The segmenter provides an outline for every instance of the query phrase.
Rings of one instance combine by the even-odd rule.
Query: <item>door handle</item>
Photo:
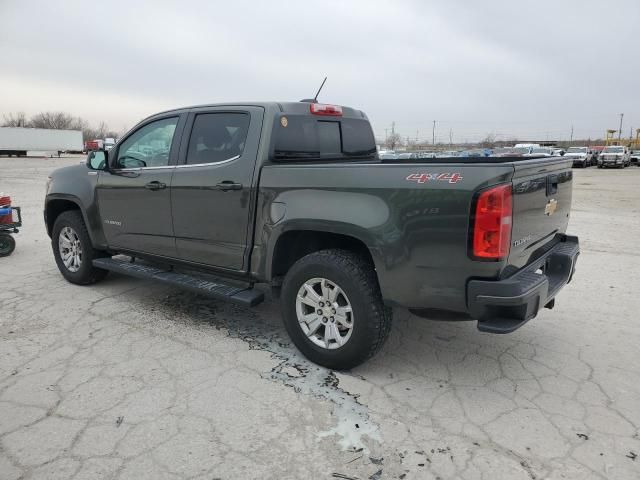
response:
[[[241,190],[244,186],[240,183],[236,183],[232,181],[224,181],[219,183],[218,182],[215,187],[220,190],[224,191],[233,190]]]
[[[154,181],[147,183],[145,186],[146,189],[155,191],[157,190],[164,189],[166,188],[166,184],[158,181]]]

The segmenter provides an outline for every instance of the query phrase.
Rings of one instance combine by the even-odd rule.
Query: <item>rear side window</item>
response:
[[[220,162],[242,155],[245,145],[250,119],[250,114],[239,112],[221,112],[219,113],[208,113],[196,115],[191,132],[187,154],[187,164],[199,164]]]
[[[326,120],[307,115],[285,115],[286,121],[276,122],[274,156],[274,160],[333,159],[349,156],[360,157],[375,156],[376,152],[375,142],[369,121],[362,119],[345,118],[338,120]]]
[[[343,152],[348,155],[371,155],[376,153],[375,139],[369,122],[363,119],[351,119],[347,118],[342,121]]]

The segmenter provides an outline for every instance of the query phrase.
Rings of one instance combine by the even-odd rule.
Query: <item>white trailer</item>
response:
[[[7,155],[26,156],[28,151],[34,151],[58,154],[69,151],[74,151],[81,152],[83,149],[82,132],[78,130],[67,130],[45,129],[13,127],[0,127],[0,155]]]

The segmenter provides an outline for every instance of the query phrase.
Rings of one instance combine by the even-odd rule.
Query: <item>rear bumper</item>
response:
[[[478,330],[493,333],[510,333],[537,315],[538,311],[545,306],[553,307],[553,300],[563,286],[571,281],[579,251],[578,237],[565,235],[560,242],[544,255],[506,279],[497,281],[477,280],[469,281],[467,287],[468,310],[472,318],[478,319]]]

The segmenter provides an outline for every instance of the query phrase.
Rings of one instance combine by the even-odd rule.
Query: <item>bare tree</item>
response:
[[[103,121],[101,121],[97,129],[97,138],[105,138],[108,128],[107,124]]]
[[[78,120],[71,115],[65,112],[42,112],[30,118],[30,126],[35,128],[58,129],[64,129],[68,130],[73,129]]]
[[[16,112],[15,114],[11,113],[3,115],[3,122],[2,127],[23,127],[27,126],[26,116],[24,112]]]
[[[496,141],[496,135],[492,133],[488,133],[484,139],[480,142],[483,147],[493,147]]]
[[[396,147],[402,146],[402,137],[397,133],[391,133],[387,138],[385,145],[386,148],[391,150],[395,150]]]

